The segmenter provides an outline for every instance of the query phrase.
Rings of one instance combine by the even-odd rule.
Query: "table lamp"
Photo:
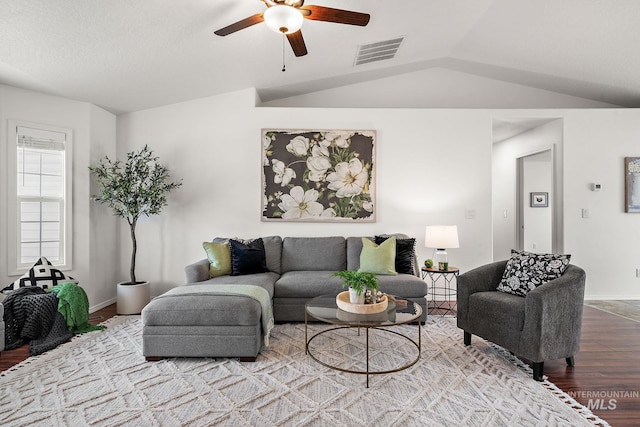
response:
[[[433,258],[434,262],[434,268],[436,268],[440,271],[444,271],[448,270],[448,255],[445,249],[452,248],[459,248],[459,244],[457,226],[453,225],[437,225],[435,226],[426,226],[425,237],[425,247],[430,248],[434,248],[434,254]]]

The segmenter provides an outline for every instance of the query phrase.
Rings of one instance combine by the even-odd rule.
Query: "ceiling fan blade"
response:
[[[339,9],[313,5],[309,5],[307,6],[302,6],[300,9],[305,19],[313,20],[346,24],[352,25],[365,26],[369,23],[370,18],[369,14]]]
[[[300,57],[306,55],[308,52],[302,35],[301,30],[299,30],[290,34],[285,34],[291,46],[296,57]]]
[[[263,14],[259,13],[249,17],[227,26],[216,31],[213,33],[219,36],[225,36],[246,28],[264,21]]]

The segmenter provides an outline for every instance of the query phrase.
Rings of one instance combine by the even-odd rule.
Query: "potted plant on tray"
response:
[[[366,289],[378,291],[378,281],[377,277],[374,273],[349,270],[334,272],[333,276],[340,277],[343,279],[343,287],[349,287],[350,302],[353,304],[364,304],[365,293]]]
[[[130,266],[130,281],[119,284],[133,286],[141,284],[146,282],[137,281],[135,272],[137,247],[136,232],[137,221],[143,215],[147,216],[159,214],[167,202],[167,196],[170,191],[181,186],[182,181],[171,181],[168,168],[159,163],[159,159],[146,144],[142,149],[127,153],[126,161],[113,161],[107,157],[102,158],[97,165],[88,167],[99,188],[98,194],[92,195],[91,199],[108,206],[113,209],[115,215],[126,219],[129,225],[132,247]],[[122,312],[118,308],[119,314],[134,314]]]

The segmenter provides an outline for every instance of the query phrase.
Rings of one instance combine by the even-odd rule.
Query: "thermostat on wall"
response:
[[[592,183],[591,186],[592,191],[600,191],[602,189],[602,185],[598,183]]]

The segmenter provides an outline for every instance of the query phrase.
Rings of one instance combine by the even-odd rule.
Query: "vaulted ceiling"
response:
[[[213,31],[266,9],[260,0],[0,0],[0,83],[90,102],[116,113],[127,112],[254,87],[264,102],[436,68],[624,107],[640,107],[640,0],[400,0],[306,0],[311,4],[370,13],[370,23],[364,27],[305,20],[302,29],[309,55],[296,58],[287,44],[284,49],[287,72],[282,72],[283,38],[261,23],[225,37],[214,36]],[[355,66],[354,61],[359,45],[401,37],[405,38],[394,59]]]

